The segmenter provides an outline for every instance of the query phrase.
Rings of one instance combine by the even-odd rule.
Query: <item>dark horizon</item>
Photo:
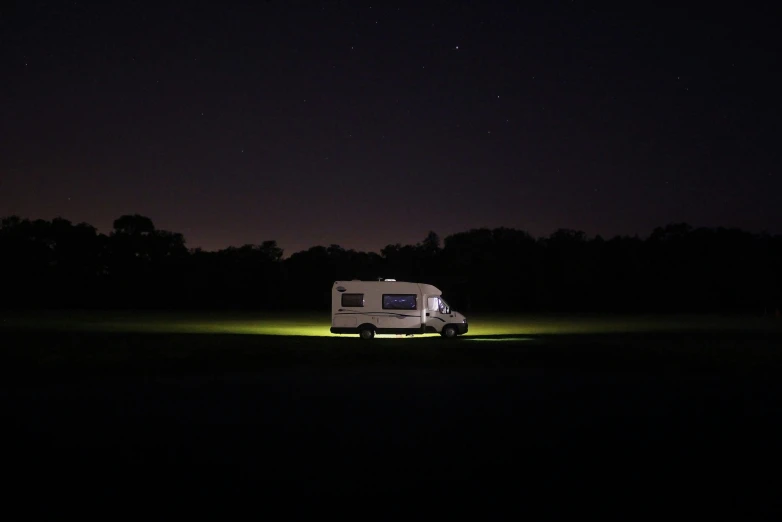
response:
[[[0,10],[0,60],[5,70],[0,99],[0,214],[88,222],[105,233],[118,216],[135,212],[150,217],[158,228],[183,232],[190,247],[211,250],[274,239],[287,253],[328,244],[372,252],[392,243],[413,244],[432,229],[443,237],[467,229],[508,227],[543,236],[564,227],[594,235],[647,235],[660,224],[686,222],[695,227],[728,227],[757,232],[782,233],[780,159],[777,145],[779,106],[771,11],[742,5],[740,10],[690,3],[673,10],[557,2],[533,6],[497,1],[432,3],[418,9],[384,3],[272,1],[253,4],[193,2],[183,9],[173,2],[37,2]]]
[[[442,234],[437,230],[429,229],[421,236],[407,242],[397,241],[390,241],[373,250],[365,250],[338,243],[328,242],[308,245],[296,250],[288,250],[274,237],[261,238],[254,242],[231,244],[215,249],[208,249],[192,245],[187,236],[183,232],[162,227],[152,218],[135,213],[116,217],[112,222],[128,217],[149,219],[157,232],[163,232],[181,236],[184,247],[189,251],[199,251],[207,253],[216,253],[249,246],[258,247],[265,243],[272,243],[282,251],[282,259],[288,259],[293,254],[304,253],[317,248],[339,247],[346,251],[351,251],[361,254],[376,254],[382,257],[382,251],[387,247],[414,247],[425,243],[429,234],[434,233],[442,246],[447,238],[462,235],[469,235],[482,231],[493,233],[499,229],[528,235],[536,242],[550,239],[558,233],[575,234],[583,234],[583,240],[592,241],[599,238],[605,241],[636,239],[647,241],[657,234],[667,233],[672,230],[682,231],[689,233],[705,231],[711,233],[721,231],[736,232],[759,238],[766,237],[782,240],[782,234],[769,232],[768,230],[750,230],[739,227],[729,227],[717,226],[713,227],[699,226],[685,222],[662,223],[652,227],[646,234],[594,234],[582,229],[571,227],[562,227],[543,234],[536,234],[527,229],[501,225],[494,227],[473,227]],[[112,226],[100,228],[89,222],[72,220],[64,216],[56,216],[51,219],[14,215],[0,215],[0,233],[3,229],[2,222],[7,219],[18,219],[22,222],[31,222],[42,221],[48,226],[58,219],[64,220],[74,227],[84,225],[94,229],[96,233],[108,238],[118,230]]]
[[[27,282],[7,291],[0,308],[77,308],[254,309],[258,310],[327,309],[331,302],[330,288],[336,280],[388,278],[431,283],[441,289],[454,309],[472,311],[685,312],[724,312],[760,315],[779,314],[782,283],[778,268],[782,260],[782,235],[760,236],[736,229],[697,229],[682,223],[658,227],[648,238],[620,237],[604,242],[573,230],[562,230],[542,240],[516,229],[473,229],[442,238],[431,232],[415,244],[389,245],[379,254],[321,245],[286,256],[274,240],[215,252],[189,251],[181,233],[157,229],[146,216],[128,215],[116,219],[112,235],[98,235],[95,229],[61,221],[0,220],[0,270]]]
[[[605,240],[619,237],[647,239],[657,228],[684,223],[695,229],[722,229],[738,230],[755,235],[780,235],[782,228],[777,227],[775,232],[769,227],[762,229],[751,229],[738,226],[724,225],[707,226],[683,221],[678,221],[651,225],[648,230],[643,231],[620,232],[609,234],[566,225],[538,233],[531,228],[501,224],[469,227],[462,229],[453,229],[445,233],[441,228],[421,227],[421,234],[415,236],[410,232],[399,235],[406,236],[405,240],[398,239],[394,236],[386,236],[388,240],[367,241],[367,245],[378,245],[371,248],[362,248],[349,241],[341,242],[325,240],[318,243],[307,244],[303,241],[294,240],[291,244],[302,245],[297,248],[291,248],[277,238],[283,236],[273,233],[267,237],[248,237],[246,242],[242,240],[245,236],[238,234],[231,234],[241,240],[239,242],[217,241],[213,247],[194,244],[187,233],[163,225],[153,217],[147,216],[154,222],[156,229],[183,234],[188,249],[199,249],[205,252],[215,252],[233,247],[237,248],[248,244],[257,245],[265,241],[275,241],[278,247],[282,249],[286,258],[295,253],[305,251],[313,247],[337,245],[347,250],[379,254],[382,249],[390,245],[414,245],[422,241],[429,231],[433,231],[441,238],[473,230],[505,228],[526,232],[536,239],[543,239],[560,230],[570,230],[585,233],[588,238],[600,237]],[[38,219],[50,222],[56,219],[65,219],[74,225],[85,224],[95,228],[99,234],[108,235],[112,232],[112,223],[118,216],[107,218],[107,225],[99,226],[87,221],[72,219],[62,214],[50,217],[38,217],[10,214],[0,217],[0,219],[13,216],[34,221]]]

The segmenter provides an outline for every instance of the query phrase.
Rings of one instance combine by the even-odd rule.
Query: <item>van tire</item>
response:
[[[443,329],[441,333],[442,336],[446,338],[452,339],[457,337],[458,333],[457,328],[451,325],[446,325]]]
[[[359,332],[359,336],[363,339],[371,339],[374,337],[375,333],[374,328],[370,326],[364,326],[360,328]]]

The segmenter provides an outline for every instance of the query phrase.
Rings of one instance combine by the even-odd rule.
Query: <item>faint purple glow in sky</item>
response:
[[[5,78],[0,88],[0,215],[85,221],[107,233],[114,218],[126,213],[147,214],[158,227],[184,233],[189,246],[214,249],[274,239],[289,253],[320,244],[377,251],[388,243],[416,243],[431,229],[443,236],[470,228],[508,226],[545,236],[561,226],[602,235],[650,233],[654,227],[681,220],[697,226],[735,226],[754,231],[782,232],[778,136],[779,93],[768,12],[710,10],[688,18],[680,12],[592,9],[573,1],[532,8],[515,4],[458,2],[416,9],[394,6],[270,1],[252,5],[195,3],[185,11],[166,1],[139,8],[136,3],[41,2],[0,18],[0,52]]]

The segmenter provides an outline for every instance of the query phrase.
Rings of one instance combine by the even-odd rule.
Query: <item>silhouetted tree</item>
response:
[[[441,288],[454,307],[466,311],[690,311],[699,312],[732,311],[772,314],[782,306],[782,236],[723,228],[695,228],[686,223],[674,223],[655,228],[646,240],[638,237],[589,238],[582,230],[562,229],[537,240],[525,231],[508,228],[474,229],[449,235],[442,240],[433,230],[415,245],[389,244],[378,253],[350,250],[337,245],[315,246],[284,259],[282,250],[273,239],[212,252],[187,249],[183,234],[156,229],[151,219],[135,213],[117,217],[108,236],[85,223],[74,224],[64,218],[28,220],[15,215],[0,219],[0,269],[9,281],[0,295],[2,307],[179,307],[272,309],[289,308],[328,309],[333,280],[389,278],[430,282]]]
[[[441,248],[441,243],[440,238],[434,231],[430,231],[424,239],[420,245],[420,249],[425,255],[432,256],[436,256],[440,252]]]
[[[132,215],[124,215],[115,220],[113,223],[114,234],[129,236],[141,236],[148,235],[154,232],[155,228],[153,222],[150,218],[136,214]]]

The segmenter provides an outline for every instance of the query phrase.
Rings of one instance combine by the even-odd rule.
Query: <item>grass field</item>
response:
[[[171,334],[224,334],[323,337],[354,337],[329,333],[330,317],[328,313],[259,313],[147,312],[46,311],[37,313],[24,313],[0,312],[0,330],[18,329],[42,331]],[[568,335],[639,333],[724,332],[782,332],[782,321],[769,318],[740,316],[692,315],[671,316],[543,315],[486,315],[468,316],[469,332],[462,339],[477,340],[481,338]],[[417,337],[439,337],[435,333]],[[390,335],[385,337],[406,337]]]
[[[780,481],[770,481],[782,459],[782,322],[773,318],[718,316],[470,316],[470,334],[450,341],[435,335],[368,339],[330,335],[328,314],[46,312],[42,313],[0,313],[0,402],[9,456],[3,465],[18,493],[34,497],[24,506],[42,505],[61,515],[61,505],[48,500],[58,491],[76,499],[131,492],[141,484],[169,499],[176,494],[193,512],[202,510],[196,499],[218,498],[221,516],[238,489],[254,511],[287,494],[286,511],[313,498],[350,505],[358,499],[377,498],[376,506],[408,506],[417,494],[459,511],[457,498],[476,498],[483,514],[499,501],[526,510],[530,503],[542,504],[547,513],[556,506],[574,507],[581,517],[587,504],[571,500],[579,492],[592,503],[613,506],[622,499],[630,505],[622,515],[646,514],[651,505],[678,515],[685,500],[695,516],[726,511],[721,499],[732,499],[745,521],[747,506],[769,511],[779,498]],[[75,480],[75,469],[88,478]]]
[[[433,334],[409,337],[389,335],[365,341],[354,335],[331,335],[328,314],[173,313],[169,312],[48,312],[34,314],[3,314],[0,319],[0,354],[6,374],[30,374],[46,368],[67,368],[72,371],[166,373],[254,371],[283,367],[343,367],[350,366],[451,368],[455,367],[578,368],[587,371],[775,371],[782,368],[782,322],[773,318],[700,316],[636,317],[600,316],[471,316],[469,334],[450,341]]]

